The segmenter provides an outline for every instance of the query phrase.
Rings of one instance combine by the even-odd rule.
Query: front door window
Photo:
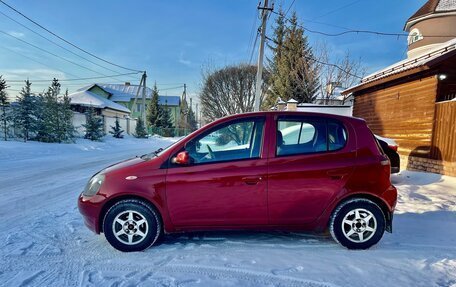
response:
[[[261,142],[263,131],[263,119],[247,119],[249,120],[238,121],[216,128],[189,142],[185,148],[189,153],[195,164],[199,164],[256,158],[260,157],[261,146]]]

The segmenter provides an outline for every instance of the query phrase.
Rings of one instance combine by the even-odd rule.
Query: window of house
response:
[[[423,39],[423,36],[418,29],[414,28],[416,29],[412,29],[412,30],[409,34],[408,40],[408,44],[410,45]]]

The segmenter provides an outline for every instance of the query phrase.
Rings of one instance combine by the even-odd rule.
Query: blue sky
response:
[[[20,11],[66,39],[103,58],[119,64],[148,72],[148,85],[156,81],[163,94],[180,95],[182,88],[172,89],[186,82],[190,96],[196,97],[201,85],[201,70],[204,65],[219,67],[225,65],[249,61],[252,45],[252,27],[259,25],[256,8],[258,0],[155,1],[87,0],[70,1],[52,0],[4,0]],[[296,11],[303,25],[311,29],[329,32],[344,31],[328,24],[357,29],[364,29],[389,32],[401,32],[406,19],[427,1],[421,0],[375,0],[313,1],[295,0],[292,10]],[[96,73],[56,58],[21,42],[0,32],[0,73],[8,80],[64,78],[101,76]],[[308,33],[311,44],[325,42],[332,48],[334,57],[341,56],[347,49],[355,57],[359,57],[370,73],[405,57],[406,39],[402,38],[367,35],[351,35],[339,37],[326,37]],[[115,73],[89,63],[46,41],[0,14],[0,31],[8,33],[100,73],[111,75]],[[0,11],[46,36],[58,41],[7,8],[0,4]],[[134,78],[123,76],[116,79],[103,79],[99,82],[139,81],[139,77]],[[81,81],[62,86],[72,91],[90,81]],[[286,10],[293,0],[275,0],[276,12],[281,2]],[[33,91],[42,91],[46,84],[37,82],[33,84]],[[12,89],[19,89],[21,84],[10,83]],[[114,70],[124,73],[120,68],[110,67]],[[273,34],[270,25],[266,34]],[[275,22],[272,15],[268,23]]]

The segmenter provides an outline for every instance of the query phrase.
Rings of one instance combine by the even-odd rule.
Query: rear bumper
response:
[[[383,200],[387,203],[389,209],[389,213],[385,214],[386,223],[385,230],[388,232],[392,233],[393,228],[393,224],[394,210],[396,206],[397,200],[397,190],[395,186],[391,185],[382,195]]]
[[[92,231],[98,234],[100,233],[100,226],[99,217],[101,210],[102,206],[102,202],[106,199],[102,196],[96,195],[92,197],[87,197],[80,195],[78,199],[78,208],[84,220],[84,224]]]
[[[393,167],[392,165],[391,170],[391,174],[399,173],[400,171],[400,167]]]

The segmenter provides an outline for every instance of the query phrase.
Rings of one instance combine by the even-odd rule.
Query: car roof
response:
[[[309,112],[297,111],[262,111],[258,112],[250,112],[232,115],[224,117],[216,121],[216,122],[234,119],[241,118],[259,116],[266,116],[270,115],[277,116],[305,116],[326,117],[336,119],[346,120],[353,121],[360,121],[364,122],[364,120],[359,118],[339,115],[325,113]]]

